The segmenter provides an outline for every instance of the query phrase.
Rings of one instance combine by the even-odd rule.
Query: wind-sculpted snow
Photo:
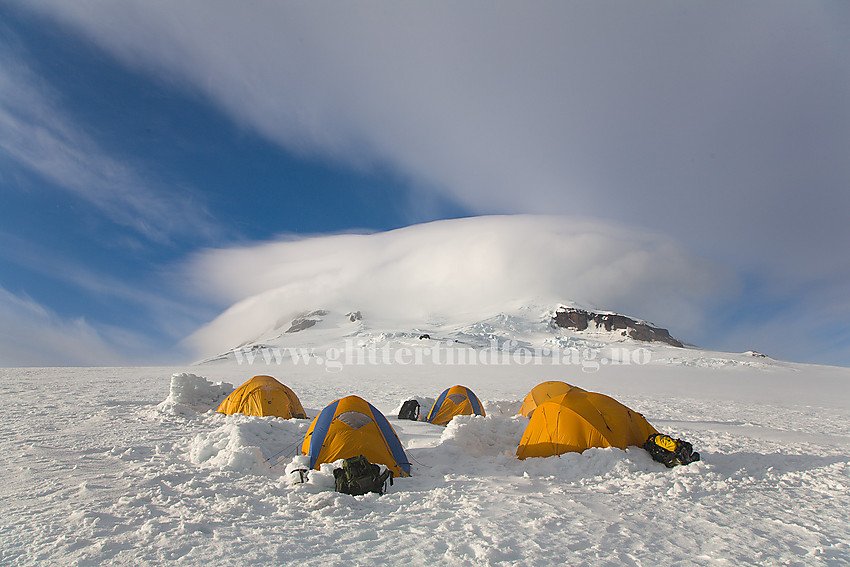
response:
[[[157,408],[162,411],[168,413],[181,413],[189,411],[198,412],[216,408],[234,389],[233,385],[228,383],[212,383],[203,377],[188,373],[176,373],[172,376],[169,396]]]
[[[476,457],[512,456],[516,450],[528,422],[526,418],[520,416],[506,417],[489,415],[485,417],[479,416],[456,416],[447,426],[441,437],[441,446],[447,443],[451,443],[462,449],[464,455]]]
[[[309,424],[308,420],[287,420],[279,418],[263,418],[238,414],[219,419],[223,423],[208,433],[196,435],[186,448],[190,461],[199,465],[220,470],[228,470],[253,474],[277,474],[281,473],[273,465],[283,453],[291,454],[296,447],[299,451]]]
[[[412,565],[846,565],[850,556],[850,424],[847,370],[800,366],[774,369],[630,366],[589,375],[528,366],[453,368],[448,367],[347,369],[344,375],[327,375],[316,368],[274,367],[274,373],[296,391],[312,417],[331,400],[350,393],[361,395],[387,414],[411,460],[413,476],[395,480],[387,495],[346,496],[333,491],[332,463],[301,476],[307,465],[299,449],[310,421],[216,414],[213,406],[225,383],[238,383],[260,372],[233,364],[175,373],[181,396],[174,393],[171,369],[0,369],[0,400],[6,408],[0,474],[13,481],[0,485],[0,564],[251,565],[407,564]],[[612,395],[643,414],[659,429],[692,442],[704,460],[668,470],[641,449],[590,449],[581,454],[519,460],[513,455],[527,420],[513,415],[528,390],[541,380],[559,378]],[[447,427],[396,419],[394,413],[405,399],[419,399],[425,413],[436,394],[456,382],[470,386],[481,399],[488,416],[457,416]],[[784,385],[772,391],[773,398],[752,399],[750,389],[785,383],[805,372],[806,379],[791,396]],[[680,384],[673,392],[666,371]]]

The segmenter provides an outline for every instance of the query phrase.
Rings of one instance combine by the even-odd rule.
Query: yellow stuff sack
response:
[[[700,456],[698,452],[693,451],[693,446],[689,442],[679,439],[674,439],[666,435],[658,433],[649,436],[642,447],[649,452],[653,459],[664,464],[669,468],[679,465],[685,465],[700,460]]]

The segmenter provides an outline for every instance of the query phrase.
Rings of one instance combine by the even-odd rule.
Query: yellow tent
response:
[[[397,477],[410,475],[410,464],[402,446],[394,430],[384,415],[372,405],[357,396],[349,396],[330,403],[313,421],[303,441],[302,454],[310,456],[310,468],[318,469],[320,464],[362,455],[371,463],[386,465]]]
[[[532,414],[517,450],[517,455],[520,459],[558,455],[568,452],[581,452],[592,447],[615,447],[623,449],[630,445],[641,446],[650,435],[657,432],[643,416],[605,395],[574,388],[567,393],[540,404]]]
[[[229,415],[237,413],[258,416],[274,416],[284,418],[307,418],[306,414],[296,394],[289,388],[270,376],[260,375],[252,378],[235,390],[221,403],[216,411]]]
[[[485,412],[478,398],[469,388],[459,385],[455,385],[442,392],[435,402],[426,419],[430,423],[446,426],[456,415],[476,415],[485,416]]]
[[[535,386],[525,398],[521,408],[518,413],[527,417],[530,417],[536,407],[548,400],[567,393],[576,387],[561,381],[546,381]]]

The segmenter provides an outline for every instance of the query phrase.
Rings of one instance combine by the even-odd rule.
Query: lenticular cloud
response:
[[[361,311],[370,320],[414,325],[435,320],[475,320],[523,305],[567,302],[623,312],[678,328],[687,328],[698,323],[706,307],[729,286],[730,276],[708,261],[694,257],[671,240],[598,222],[567,217],[521,215],[477,217],[433,222],[380,233],[323,235],[305,238],[283,238],[279,241],[201,252],[188,264],[194,286],[210,297],[232,306],[193,334],[187,341],[202,354],[220,352],[251,340],[303,312],[317,309]]]

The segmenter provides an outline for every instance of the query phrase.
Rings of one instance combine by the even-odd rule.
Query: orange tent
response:
[[[630,445],[641,446],[650,435],[657,432],[642,415],[605,395],[574,388],[568,392],[540,404],[532,414],[517,450],[517,455],[520,459],[558,455],[568,452],[581,452],[592,447],[615,447],[623,449]]]
[[[284,418],[307,418],[306,414],[296,394],[289,388],[271,376],[259,375],[250,379],[234,391],[221,404],[216,411],[229,415],[237,413],[258,416],[272,416]]]
[[[548,400],[567,393],[576,387],[561,381],[547,381],[539,384],[533,388],[525,398],[519,413],[529,418],[536,407]]]

